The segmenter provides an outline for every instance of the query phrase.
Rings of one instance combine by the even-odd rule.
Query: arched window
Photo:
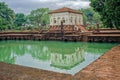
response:
[[[70,21],[71,19],[71,23],[73,18],[71,17]]]
[[[81,23],[81,18],[79,18],[79,23]]]
[[[56,18],[59,20],[60,18],[61,17]]]
[[[63,16],[62,20],[64,24],[65,22],[65,20]]]
[[[54,23],[56,23],[56,19],[54,17]]]

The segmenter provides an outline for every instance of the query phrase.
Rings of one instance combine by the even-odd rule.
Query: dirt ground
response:
[[[4,62],[0,62],[0,80],[120,80],[120,45],[115,47],[114,47],[103,55],[98,59],[82,70],[78,72],[78,73],[73,76],[68,74],[64,74],[48,71],[38,69],[27,67],[15,65],[3,63]]]

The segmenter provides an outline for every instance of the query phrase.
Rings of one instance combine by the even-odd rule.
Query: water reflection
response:
[[[13,64],[18,64],[26,66],[26,65],[29,66],[37,68],[50,70],[55,71],[57,70],[63,72],[67,72],[65,71],[61,71],[61,67],[62,69],[71,70],[69,69],[74,70],[69,72],[76,72],[74,71],[78,71],[79,68],[83,66],[84,63],[84,65],[88,64],[89,61],[90,60],[93,60],[92,61],[98,57],[100,55],[101,55],[115,45],[117,44],[105,44],[93,43],[95,44],[89,43],[72,43],[56,42],[52,42],[46,41],[48,42],[42,41],[43,42],[25,41],[8,41],[6,42],[0,42],[0,61]],[[60,70],[57,69],[60,68]],[[77,66],[79,67],[74,67]],[[94,58],[93,56],[94,54]],[[80,66],[81,64],[82,66]],[[89,57],[89,60],[88,59]]]
[[[64,45],[63,47],[59,46],[56,47],[56,45],[51,46],[44,44],[45,45],[41,44],[32,44],[20,43],[20,44],[16,42],[14,43],[8,43],[0,45],[0,61],[1,61],[14,64],[15,62],[16,64],[16,59],[20,58],[18,57],[26,56],[26,54],[30,55],[33,59],[44,61],[49,61],[50,66],[66,69],[69,69],[77,65],[83,61],[84,59],[84,55],[83,57],[84,51],[84,47],[80,48],[82,47],[72,47],[72,48],[68,46]],[[27,56],[26,59],[28,58]],[[67,48],[64,48],[65,47]]]
[[[38,46],[32,45],[30,50],[27,50],[27,53],[31,54],[32,57],[39,60],[45,61],[50,59],[50,51],[48,47],[46,46]]]
[[[8,63],[15,63],[16,55],[15,57],[14,53],[10,47],[6,47],[2,46],[0,48],[0,61]],[[9,51],[9,52],[8,53],[8,51]]]
[[[84,54],[84,49],[80,48],[76,48],[74,53],[70,54],[72,53],[68,54],[55,53],[51,53],[51,59],[50,57],[51,61],[51,64],[52,66],[61,68],[65,69],[69,69],[75,66],[83,61],[84,59],[83,52]]]

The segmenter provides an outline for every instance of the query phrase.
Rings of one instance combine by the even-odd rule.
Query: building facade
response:
[[[51,12],[50,13],[50,25],[52,26],[57,25],[61,25],[61,20],[63,23],[63,25],[83,25],[83,17],[82,13],[76,10],[65,7],[58,9]]]

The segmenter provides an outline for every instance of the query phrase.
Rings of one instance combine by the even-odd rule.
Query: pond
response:
[[[94,61],[110,49],[114,46],[118,45],[114,43],[94,43],[76,42],[69,42],[51,41],[1,41],[0,44],[0,62],[11,63],[9,64],[14,64],[31,67],[45,70],[57,72],[62,73],[70,74],[74,75],[75,74],[88,65]]]

